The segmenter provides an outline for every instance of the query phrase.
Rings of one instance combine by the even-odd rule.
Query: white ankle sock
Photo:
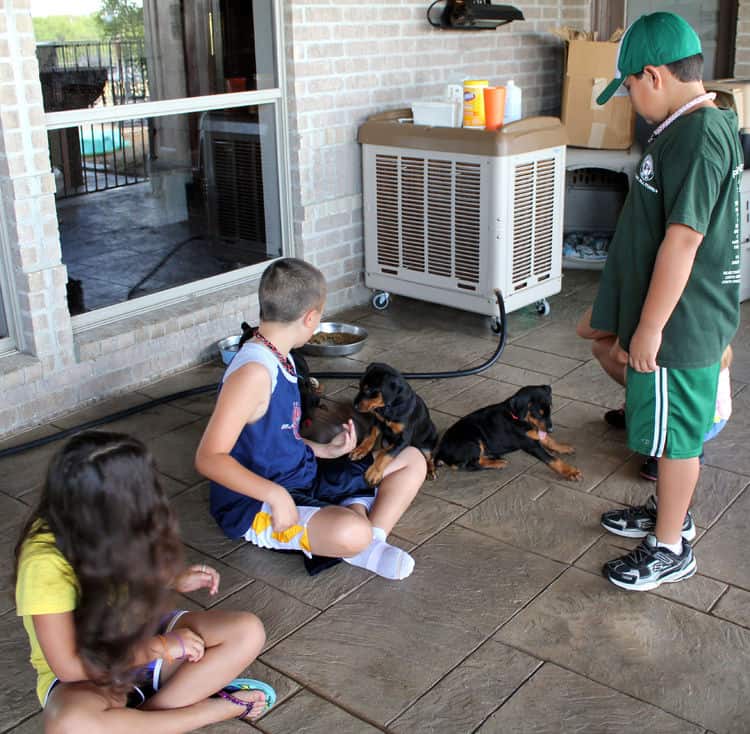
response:
[[[683,550],[683,543],[681,538],[676,544],[669,544],[661,541],[657,539],[657,547],[663,547],[669,550],[676,555],[681,555]]]
[[[401,580],[406,578],[412,573],[414,566],[414,559],[406,552],[385,542],[386,534],[382,528],[373,527],[373,539],[369,546],[356,555],[342,560],[352,565],[369,570],[383,577],[395,580]]]

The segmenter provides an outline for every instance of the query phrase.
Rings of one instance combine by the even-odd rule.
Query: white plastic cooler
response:
[[[376,290],[372,304],[377,308],[387,308],[390,292],[488,315],[497,315],[495,288],[502,292],[508,312],[536,302],[539,312],[548,312],[547,297],[561,290],[561,251],[565,174],[566,132],[557,117],[526,118],[494,132],[414,125],[401,120],[409,115],[408,110],[397,110],[372,117],[358,131],[363,148],[363,168],[366,286]]]

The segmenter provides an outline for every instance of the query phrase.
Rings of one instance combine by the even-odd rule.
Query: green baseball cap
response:
[[[700,40],[694,29],[680,16],[667,12],[657,12],[640,17],[630,25],[620,40],[616,65],[616,76],[596,99],[598,105],[604,105],[612,96],[627,76],[641,72],[646,65],[658,66],[668,64],[701,53],[702,49]]]

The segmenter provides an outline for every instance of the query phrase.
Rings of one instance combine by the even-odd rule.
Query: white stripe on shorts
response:
[[[668,381],[667,368],[657,367],[654,376],[654,388],[655,392],[654,401],[654,419],[653,440],[650,455],[657,458],[662,456],[666,445],[667,429],[667,420],[669,407],[668,394]]]

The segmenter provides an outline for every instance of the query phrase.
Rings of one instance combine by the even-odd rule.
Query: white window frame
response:
[[[278,173],[278,194],[280,210],[282,256],[294,256],[294,249],[288,139],[285,61],[284,54],[283,14],[279,0],[273,0],[272,5],[275,40],[275,56],[277,87],[255,91],[228,93],[145,102],[135,104],[60,111],[45,114],[45,123],[48,131],[84,125],[125,121],[137,118],[151,118],[256,105],[273,105]],[[267,261],[188,283],[131,300],[87,312],[71,317],[74,334],[99,326],[186,300],[197,295],[213,292],[236,283],[245,283],[258,277],[272,259]]]
[[[13,296],[15,292],[10,275],[10,267],[11,259],[8,234],[6,228],[6,220],[4,208],[0,205],[0,306],[3,308],[9,336],[0,338],[0,357],[9,355],[18,351],[18,338],[22,332],[17,309],[14,307]]]

